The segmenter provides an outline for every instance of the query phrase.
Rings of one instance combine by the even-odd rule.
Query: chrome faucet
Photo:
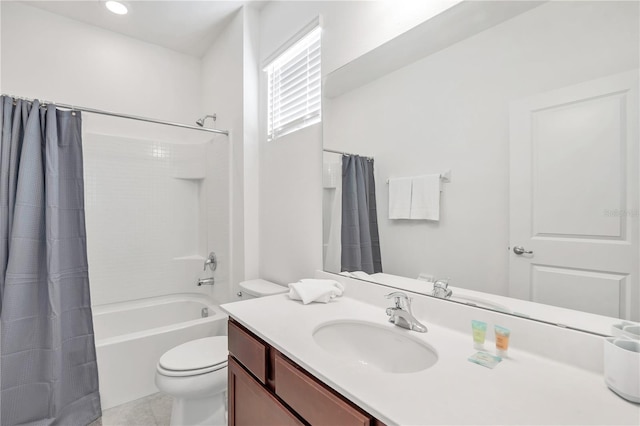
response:
[[[386,314],[390,317],[389,321],[400,327],[423,333],[428,332],[427,327],[422,324],[413,316],[411,308],[411,299],[404,292],[393,292],[385,296],[387,298],[395,298],[395,306],[386,309]]]
[[[436,279],[433,285],[432,295],[436,297],[440,298],[449,299],[452,295],[452,290],[448,288],[449,278],[445,278],[443,279]]]
[[[211,271],[215,271],[217,268],[217,258],[214,252],[211,252],[207,258],[204,263],[204,272],[209,267]],[[215,277],[208,277],[206,278],[202,278],[198,279],[197,286],[208,285],[215,285]]]

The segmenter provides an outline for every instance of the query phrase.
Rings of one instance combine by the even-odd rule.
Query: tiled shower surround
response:
[[[211,208],[210,198],[220,196],[212,193],[228,186],[227,156],[212,156],[213,143],[195,144],[178,144],[89,133],[84,135],[85,206],[90,279],[93,306],[180,292],[212,291],[195,285],[202,272],[202,263],[209,251],[214,250],[222,261],[228,259],[227,210]],[[222,262],[215,274],[218,288],[227,280],[228,266]],[[213,167],[204,168],[207,160],[212,160]]]

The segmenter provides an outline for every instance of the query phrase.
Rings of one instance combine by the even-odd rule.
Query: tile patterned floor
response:
[[[169,426],[170,420],[172,401],[171,397],[160,393],[156,393],[147,397],[132,401],[128,403],[105,410],[101,418],[91,423],[89,426]]]

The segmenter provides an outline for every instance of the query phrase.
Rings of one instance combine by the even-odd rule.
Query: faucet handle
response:
[[[450,278],[449,277],[446,277],[442,278],[438,278],[434,279],[434,285],[438,285],[439,287],[446,288],[448,287]]]
[[[205,261],[204,264],[204,269],[202,270],[206,271],[208,265],[211,270],[211,271],[215,271],[217,268],[217,258],[214,252],[211,252],[208,257]]]
[[[449,282],[449,277],[445,277],[447,278],[435,279],[434,281],[432,295],[437,297],[444,298],[450,298],[452,295],[452,290],[448,288]]]
[[[406,294],[402,292],[397,291],[387,294],[385,297],[388,299],[395,298],[395,307],[398,308],[403,308],[404,306],[408,306],[410,305],[410,301],[411,299]]]

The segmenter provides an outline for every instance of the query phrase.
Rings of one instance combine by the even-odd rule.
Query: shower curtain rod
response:
[[[73,111],[78,111],[116,117],[164,125],[189,129],[227,135],[228,137],[229,133],[227,130],[222,130],[200,127],[174,122],[132,115],[118,113],[97,109],[53,102],[41,100],[42,106],[49,104],[52,104],[58,107],[72,110]],[[5,96],[29,102],[33,102],[35,100],[21,97],[3,94],[2,96]]]
[[[358,155],[359,156],[364,157],[371,160],[373,159],[373,157],[360,155],[361,154],[354,154],[341,151],[339,151],[328,149],[324,149],[323,147],[323,151],[325,152],[338,154],[348,156],[354,156]]]

